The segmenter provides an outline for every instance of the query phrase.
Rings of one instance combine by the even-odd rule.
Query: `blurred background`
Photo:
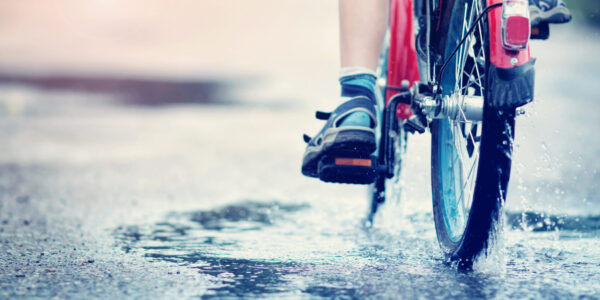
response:
[[[585,24],[589,26],[600,26],[600,4],[598,1],[588,0],[583,0],[579,1],[567,1],[568,6],[572,9],[575,14],[575,18],[580,20],[579,22]]]
[[[19,82],[27,85],[47,88],[85,90],[103,93],[142,93],[137,100],[143,103],[168,102],[215,102],[232,100],[229,93],[244,88],[253,88],[254,101],[271,101],[283,105],[306,103],[316,98],[319,103],[324,92],[330,93],[326,97],[337,94],[336,80],[338,64],[337,1],[280,1],[258,0],[248,3],[244,1],[179,1],[167,4],[163,1],[126,1],[98,0],[84,1],[57,0],[45,3],[33,3],[26,1],[3,1],[0,5],[0,83],[4,85]],[[571,28],[580,27],[598,28],[600,24],[600,3],[593,0],[569,1],[575,17]],[[143,92],[153,85],[153,92]],[[311,92],[304,94],[309,86]],[[13,102],[11,106],[23,105]]]
[[[270,98],[282,105],[296,96],[287,92],[295,86],[335,85],[338,60],[337,47],[337,18],[335,1],[229,1],[178,1],[172,4],[161,1],[125,1],[97,0],[81,2],[61,0],[34,4],[27,1],[3,1],[0,5],[0,67],[2,71],[2,82],[29,82],[31,78],[66,77],[87,84],[76,84],[80,88],[100,89],[104,92],[118,91],[127,87],[101,87],[102,83],[84,79],[119,79],[121,83],[140,79],[157,81],[226,84],[255,83],[268,78],[270,91],[286,87],[285,93],[269,95],[264,86],[256,90],[262,92],[260,99]],[[180,97],[167,93],[146,101],[193,102],[218,101],[213,96],[225,101],[226,95],[202,95],[203,85]],[[70,90],[75,84],[62,81],[51,86],[67,85]],[[231,92],[233,88],[229,87],[220,92]],[[177,94],[177,88],[168,91]],[[320,83],[327,78],[328,84]]]
[[[509,219],[503,275],[494,278],[495,270],[463,276],[444,267],[433,229],[429,175],[429,134],[410,137],[399,203],[385,209],[374,230],[366,234],[356,226],[368,207],[364,187],[326,184],[301,176],[302,133],[315,134],[323,123],[313,120],[314,110],[332,110],[338,103],[338,34],[337,1],[309,0],[85,0],[20,1],[0,0],[0,270],[0,296],[74,297],[79,298],[133,295],[152,297],[213,295],[230,296],[281,296],[393,298],[400,293],[409,298],[455,297],[453,287],[466,288],[457,295],[467,298],[542,298],[598,295],[600,212],[600,134],[600,100],[596,89],[600,81],[600,0],[568,0],[575,18],[569,25],[551,26],[551,40],[531,42],[536,64],[536,99],[518,120],[507,211]]]

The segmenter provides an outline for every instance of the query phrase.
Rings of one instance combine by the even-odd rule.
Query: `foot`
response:
[[[334,112],[330,113],[317,112],[317,118],[327,120],[326,124],[320,132],[312,138],[305,135],[305,140],[308,144],[303,157],[302,170],[303,174],[310,177],[319,177],[319,162],[326,156],[338,156],[360,158],[368,158],[376,149],[375,131],[376,123],[376,114],[375,103],[367,97],[362,96],[358,96],[347,101],[340,105]]]
[[[375,83],[376,77],[371,73],[355,72],[341,77],[340,82],[342,86],[342,96],[349,98],[330,113],[317,112],[316,118],[327,121],[319,133],[313,137],[304,136],[307,146],[303,157],[302,168],[302,173],[307,176],[320,178],[325,181],[353,183],[366,183],[367,179],[363,177],[361,168],[348,167],[348,173],[352,173],[345,179],[343,168],[327,168],[331,165],[330,160],[341,162],[343,164],[356,163],[363,168],[367,162],[371,167],[370,156],[376,149],[375,129],[377,125],[377,114],[375,96]]]
[[[541,23],[557,24],[570,22],[571,18],[571,15],[568,8],[563,0],[529,0],[530,20],[532,26],[536,26]]]

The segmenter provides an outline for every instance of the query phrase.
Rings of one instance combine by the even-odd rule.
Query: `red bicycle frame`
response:
[[[408,80],[411,84],[420,80],[419,75],[417,57],[415,45],[415,34],[413,26],[413,4],[412,0],[390,0],[390,40],[388,56],[387,85],[392,86],[401,86],[402,80]],[[399,104],[396,113],[398,118],[403,119],[407,119],[412,115],[412,111],[409,105],[405,104]],[[399,92],[391,89],[387,89],[385,97],[385,102],[387,106],[390,98]]]

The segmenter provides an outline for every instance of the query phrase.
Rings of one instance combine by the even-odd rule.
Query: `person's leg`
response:
[[[388,22],[389,6],[389,0],[339,0],[340,36],[340,45],[341,67],[339,80],[341,85],[342,96],[350,98],[362,96],[366,96],[375,102],[375,88],[376,76],[375,72]],[[343,120],[339,125],[346,126],[368,126],[372,123],[368,115],[364,113],[353,113]]]
[[[364,67],[375,71],[377,63],[388,22],[389,0],[339,0],[340,34],[340,41],[341,63],[342,68],[349,67]]]
[[[370,161],[366,158],[376,150],[375,130],[377,123],[376,78],[375,71],[388,21],[388,0],[339,0],[340,24],[340,40],[341,60],[340,81],[343,100],[339,106],[331,113],[318,113],[316,117],[327,121],[323,129],[312,138],[305,135],[305,140],[308,144],[303,157],[302,172],[305,176],[318,177],[328,181],[351,183],[367,183],[365,178],[369,177],[370,167],[358,166],[359,173],[342,174],[350,170],[342,166],[344,172],[327,174],[331,169],[319,168],[319,164],[323,165],[327,159],[333,157],[354,158],[358,157],[360,161]],[[361,170],[367,168],[369,172]]]

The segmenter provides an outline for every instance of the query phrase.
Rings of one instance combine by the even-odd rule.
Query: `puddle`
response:
[[[597,285],[572,288],[581,273],[592,274],[597,267],[596,250],[591,253],[580,253],[579,247],[596,243],[597,237],[585,238],[563,239],[564,236],[598,232],[598,218],[594,216],[586,217],[560,217],[531,212],[516,212],[507,214],[507,230],[502,248],[496,250],[498,258],[490,258],[473,272],[462,273],[445,263],[434,237],[430,213],[412,213],[405,216],[411,224],[410,230],[397,230],[381,227],[366,231],[359,227],[340,227],[340,219],[328,218],[333,212],[317,215],[319,209],[305,204],[285,204],[278,202],[245,201],[208,210],[168,214],[163,221],[153,224],[121,226],[113,232],[118,246],[128,255],[137,254],[155,262],[167,262],[189,269],[195,270],[207,278],[207,293],[198,296],[202,298],[279,298],[284,297],[335,298],[396,298],[399,294],[409,298],[426,297],[456,298],[535,297],[588,295]],[[560,238],[556,238],[554,232],[561,232]],[[540,271],[547,277],[539,278]]]
[[[184,213],[170,213],[165,221],[145,226],[135,225],[119,227],[113,232],[121,248],[127,253],[141,251],[143,256],[156,261],[164,261],[195,269],[202,274],[213,276],[215,285],[204,298],[230,296],[237,297],[278,293],[289,289],[290,284],[285,276],[305,271],[306,266],[290,261],[277,261],[277,255],[271,260],[241,258],[231,253],[243,250],[244,238],[253,231],[260,231],[268,227],[272,227],[299,211],[309,208],[307,204],[284,204],[277,202],[264,202],[246,201],[214,209]],[[258,236],[254,243],[262,243]]]
[[[527,212],[511,213],[507,213],[507,223],[513,230],[519,230],[539,232],[552,231],[572,231],[584,233],[600,231],[600,216],[561,216],[545,214],[540,212],[526,211]]]

